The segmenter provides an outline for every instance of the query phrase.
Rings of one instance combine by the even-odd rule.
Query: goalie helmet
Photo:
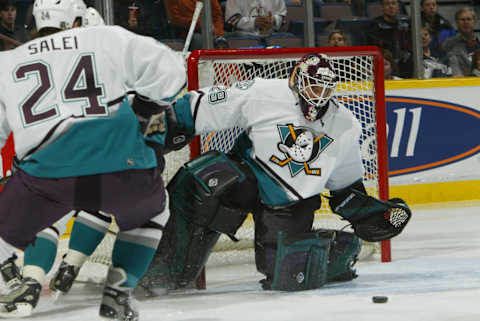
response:
[[[297,97],[303,113],[306,119],[313,121],[321,118],[325,113],[328,108],[327,104],[334,94],[338,82],[338,78],[330,63],[330,58],[323,54],[317,54],[313,53],[305,56],[296,64],[292,70],[289,81],[289,86]]]
[[[83,19],[82,24],[84,27],[95,26],[105,25],[105,23],[103,19],[99,13],[95,8],[91,7],[87,8]]]
[[[74,23],[77,18],[83,19],[86,10],[86,6],[83,0],[35,0],[33,7],[33,13],[38,31],[46,27],[61,29],[63,30],[72,28]]]

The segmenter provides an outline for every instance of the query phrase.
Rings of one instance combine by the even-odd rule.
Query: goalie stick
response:
[[[183,57],[187,58],[186,57],[186,56],[193,34],[195,28],[202,9],[203,7],[203,2],[199,1],[197,1],[195,5],[195,9],[187,36],[186,40],[185,41],[184,48],[182,53]]]

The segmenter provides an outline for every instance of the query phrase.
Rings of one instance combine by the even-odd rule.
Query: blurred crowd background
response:
[[[385,79],[404,79],[414,77],[414,52],[420,53],[422,65],[422,78],[480,76],[480,43],[478,36],[480,25],[477,18],[480,10],[480,0],[322,0],[210,0],[213,47],[219,50],[231,48],[305,47],[305,8],[313,9],[314,38],[315,46],[352,46],[375,45],[381,48],[384,57]],[[154,38],[177,50],[182,51],[197,0],[110,0],[113,5],[113,23],[124,27],[136,33]],[[34,0],[0,0],[0,34],[15,40],[0,38],[0,50],[9,50],[30,39],[36,28],[32,16],[32,7]],[[207,48],[201,29],[200,18],[188,50]],[[412,10],[414,1],[418,1],[421,14],[420,25],[412,32]],[[97,0],[84,0],[87,5],[104,13],[105,2]],[[420,38],[420,50],[415,51],[413,45],[417,32]],[[303,1],[310,1],[308,7]]]

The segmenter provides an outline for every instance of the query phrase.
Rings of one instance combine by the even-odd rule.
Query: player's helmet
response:
[[[83,0],[35,0],[33,8],[33,14],[36,22],[37,30],[48,27],[62,29],[69,29],[73,27],[74,21],[78,18],[83,18],[86,10],[86,6]]]
[[[82,24],[85,27],[94,26],[105,25],[105,23],[103,19],[99,13],[95,8],[91,7],[87,8],[83,19]]]
[[[299,100],[299,103],[306,119],[313,121],[322,117],[328,108],[327,104],[334,94],[338,82],[338,78],[331,65],[329,57],[323,54],[318,54],[314,53],[305,55],[294,67],[290,75],[289,86]]]

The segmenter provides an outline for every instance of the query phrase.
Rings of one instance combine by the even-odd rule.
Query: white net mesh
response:
[[[343,55],[336,52],[333,61],[333,67],[341,79],[337,87],[336,98],[349,108],[359,120],[362,126],[361,148],[365,171],[363,180],[369,194],[378,197],[379,193],[379,187],[378,149],[376,135],[377,128],[375,111],[376,105],[373,56],[367,54],[357,55],[353,54]],[[200,57],[198,64],[198,81],[193,86],[200,88],[219,84],[230,86],[237,82],[251,79],[258,77],[267,79],[280,78],[288,78],[292,67],[304,53],[299,53],[295,55],[288,54],[288,58],[284,58],[280,55],[252,55],[256,58],[241,55],[223,56],[216,59],[204,58]],[[229,238],[222,236],[216,246],[209,263],[214,265],[235,263],[242,260],[253,261],[253,222],[250,216],[235,235],[240,242],[233,242]],[[99,281],[99,267],[87,267],[92,264],[107,266],[111,263],[111,253],[115,237],[115,231],[107,235],[90,259],[89,263],[82,270],[79,280]],[[243,131],[240,127],[229,130],[211,133],[201,137],[201,152],[209,150],[219,150],[227,153],[232,147],[237,136]],[[349,230],[347,223],[331,212],[327,205],[327,200],[323,199],[322,206],[316,213],[314,227]],[[166,166],[163,175],[166,185],[181,166],[190,159],[190,149],[186,147],[180,151],[171,153],[166,156]],[[362,250],[361,259],[366,258],[377,252],[379,248],[378,244],[365,244]],[[328,190],[322,193],[328,195]],[[188,80],[192,86],[192,79]]]
[[[363,180],[369,194],[378,198],[379,194],[376,129],[376,101],[375,96],[373,56],[365,55],[359,56],[353,55],[333,56],[333,67],[340,79],[335,95],[337,99],[350,109],[359,120],[362,126],[361,148],[365,171]],[[300,53],[294,57],[290,54],[288,58],[265,56],[250,58],[244,56],[240,59],[234,56],[230,57],[222,56],[212,60],[207,57],[198,62],[199,75],[198,88],[214,85],[232,86],[236,82],[257,78],[270,79],[276,78],[287,79],[293,66],[304,53]],[[240,128],[210,133],[201,137],[201,153],[210,150],[216,150],[227,152],[233,147],[236,137],[244,130]],[[232,242],[229,238],[222,236],[214,251],[235,251],[253,248],[253,224],[250,217],[236,235],[240,242]],[[314,227],[351,230],[344,221],[330,211],[327,200],[323,198],[322,207],[317,211],[314,223]],[[367,257],[376,252],[380,247],[376,244],[365,244],[361,257]],[[328,196],[328,190],[322,193]]]

